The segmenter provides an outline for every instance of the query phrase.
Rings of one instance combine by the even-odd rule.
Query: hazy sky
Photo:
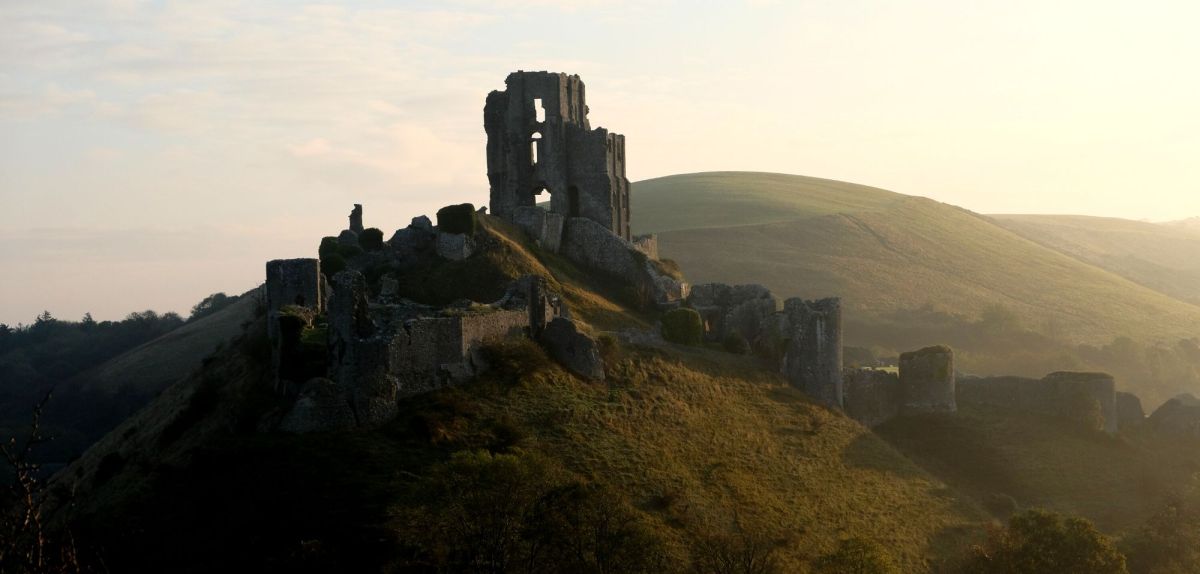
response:
[[[242,292],[261,282],[266,259],[314,255],[319,238],[343,229],[352,203],[364,203],[366,224],[390,231],[449,202],[487,203],[482,112],[485,95],[516,69],[579,73],[587,84],[592,123],[627,135],[630,179],[709,170],[755,170],[794,173],[850,181],[933,198],[983,212],[1066,212],[1161,220],[1200,215],[1200,34],[1197,2],[1019,0],[651,2],[612,0],[462,0],[438,3],[365,1],[334,5],[294,1],[110,1],[0,0],[0,280],[0,323],[30,322],[43,308],[62,318],[116,318],[143,308],[184,312],[209,292]]]

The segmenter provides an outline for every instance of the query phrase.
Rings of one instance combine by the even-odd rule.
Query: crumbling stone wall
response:
[[[283,306],[293,305],[309,308],[318,313],[325,311],[325,302],[326,290],[318,259],[305,258],[301,259],[271,260],[266,265],[265,300],[268,317],[268,335],[272,341],[277,341],[279,336],[278,313]]]
[[[902,398],[900,379],[896,373],[873,369],[847,369],[844,376],[844,413],[868,427],[875,427],[899,415]]]
[[[929,413],[953,413],[957,411],[955,378],[953,352],[948,346],[933,346],[910,352],[902,353],[899,359],[899,377],[902,395],[901,412],[907,415]]]
[[[765,286],[754,284],[729,286],[718,282],[691,286],[687,304],[698,312],[704,322],[706,340],[719,343],[735,333],[745,338],[753,348],[761,348],[778,323],[779,304],[775,296]]]
[[[783,372],[789,382],[816,400],[830,406],[839,408],[843,405],[842,348],[842,324],[841,301],[837,298],[809,301],[793,297],[783,303],[788,340],[783,360]]]
[[[512,221],[517,208],[535,206],[542,191],[550,192],[550,211],[565,217],[582,217],[596,222],[620,237],[629,240],[629,183],[626,177],[624,137],[601,128],[591,129],[588,119],[584,85],[578,76],[558,73],[517,71],[506,78],[506,89],[488,94],[484,110],[484,122],[487,135],[487,170],[490,187],[490,207],[493,214]]]
[[[687,297],[690,289],[687,283],[680,279],[666,275],[659,271],[648,257],[627,240],[612,233],[592,220],[583,218],[569,218],[566,223],[561,246],[562,254],[583,266],[627,281],[637,288],[646,291],[657,304],[665,307],[679,304]]]
[[[1100,428],[1111,434],[1119,429],[1115,383],[1111,376],[1103,373],[1086,373],[1056,372],[1040,380],[1020,377],[999,377],[967,379],[958,384],[958,400],[963,404],[968,404],[998,407],[1067,420],[1077,416],[1081,398],[1096,400],[1103,420]]]
[[[541,249],[555,254],[559,251],[566,217],[559,213],[554,213],[538,207],[523,207],[514,208],[512,222],[530,235]]]
[[[1115,382],[1113,377],[1105,373],[1077,372],[1057,372],[1047,375],[1042,382],[1053,387],[1065,408],[1070,409],[1078,404],[1077,400],[1080,395],[1093,399],[1099,404],[1102,418],[1102,429],[1109,434],[1115,434],[1118,430]]]
[[[634,246],[651,258],[656,260],[660,258],[659,251],[658,237],[657,234],[644,234],[635,236],[631,239]]]
[[[525,310],[498,310],[474,315],[443,317],[423,317],[411,320],[390,340],[390,368],[397,378],[399,397],[412,396],[464,381],[475,374],[476,364],[472,354],[485,340],[522,334],[528,325],[529,315]]]

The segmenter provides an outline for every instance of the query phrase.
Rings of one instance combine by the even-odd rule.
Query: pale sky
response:
[[[352,203],[364,203],[366,224],[390,232],[448,203],[486,203],[483,98],[516,69],[579,73],[587,85],[592,124],[626,134],[630,179],[709,170],[756,170],[839,179],[929,197],[985,213],[1072,213],[1166,220],[1200,215],[1200,33],[1200,2],[1018,0],[637,2],[620,0],[461,0],[438,3],[363,1],[335,5],[293,1],[0,0],[0,288],[0,323],[29,323],[43,308],[62,318],[114,319],[141,309],[182,312],[211,292],[239,293],[261,283],[266,259],[314,256],[320,237],[343,229]]]

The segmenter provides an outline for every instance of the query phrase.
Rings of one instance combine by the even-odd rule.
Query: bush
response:
[[[821,574],[898,574],[900,571],[882,548],[873,542],[859,538],[850,538],[842,541],[834,552],[818,559],[815,565],[814,572]]]
[[[668,341],[688,345],[699,345],[702,341],[704,330],[703,322],[698,312],[693,309],[681,308],[669,311],[662,316],[662,336]]]
[[[750,353],[751,347],[749,342],[744,336],[737,332],[731,332],[723,339],[722,344],[723,349],[730,353],[742,355]]]
[[[1007,528],[996,530],[991,533],[985,546],[975,548],[965,571],[973,574],[1048,573],[1127,574],[1125,557],[1118,551],[1111,540],[1098,531],[1086,520],[1078,518],[1066,518],[1051,512],[1036,509],[1023,512],[1012,517]]]
[[[436,213],[438,230],[446,233],[465,234],[472,237],[475,233],[478,225],[476,212],[473,204],[467,203],[443,207]]]
[[[322,238],[319,248],[319,258],[324,259],[330,255],[338,254],[340,249],[340,245],[337,237],[329,236]]]
[[[359,244],[364,251],[377,251],[383,248],[383,231],[377,228],[368,228],[359,234],[358,239]]]

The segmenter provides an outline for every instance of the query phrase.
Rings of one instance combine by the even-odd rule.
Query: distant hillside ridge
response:
[[[1190,304],[1200,304],[1200,226],[1187,221],[1162,224],[1114,218],[1067,215],[991,215],[1000,225],[1043,245]]]

